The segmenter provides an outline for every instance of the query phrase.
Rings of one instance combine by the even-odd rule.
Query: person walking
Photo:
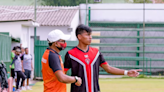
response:
[[[16,71],[17,77],[16,88],[17,90],[15,91],[20,92],[21,89],[19,89],[19,83],[21,78],[22,82],[21,80],[21,86],[20,87],[24,86],[23,85],[23,81],[24,83],[25,77],[26,77],[22,71],[22,63],[20,58],[20,54],[21,50],[18,48],[17,47],[15,54],[15,56],[10,66],[10,69],[14,63],[15,68],[14,69],[15,73]]]

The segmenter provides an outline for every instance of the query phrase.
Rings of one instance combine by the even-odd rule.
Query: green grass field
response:
[[[164,92],[164,79],[143,79],[133,78],[125,79],[127,78],[123,79],[125,78],[121,79],[100,79],[99,82],[100,82],[100,86],[101,92]],[[43,92],[43,82],[38,82],[31,88],[34,90],[26,91],[22,91],[25,92]],[[67,92],[70,92],[70,85],[67,85]]]

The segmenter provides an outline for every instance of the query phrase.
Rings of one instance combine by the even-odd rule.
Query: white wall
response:
[[[14,37],[15,38],[20,38],[20,40],[22,44],[23,47],[29,47],[30,50],[30,35],[29,31],[30,33],[29,28],[28,26],[24,26],[24,25],[31,24],[32,21],[21,21],[19,22],[0,22],[0,32],[9,32],[10,36]],[[14,46],[20,46],[20,43],[16,42],[12,42],[11,46],[11,50]]]
[[[76,29],[79,24],[79,10],[75,15],[75,16],[72,21],[71,24],[71,28],[73,29],[71,33],[71,40],[73,41],[77,40],[75,33]]]
[[[0,22],[0,32],[9,32],[12,37],[19,38],[21,37],[21,23],[19,22]]]
[[[39,26],[41,27],[37,27],[37,33],[36,31],[37,36],[40,36],[40,40],[47,40],[47,37],[48,33],[52,31],[53,30],[58,29],[62,31],[64,31],[62,32],[68,35],[71,35],[71,38],[68,40],[75,40],[75,37],[70,34],[72,33],[68,31],[69,26]],[[31,32],[30,31],[31,36],[34,36],[34,28],[32,27],[30,28]],[[74,25],[73,27],[75,27]],[[75,23],[75,22],[74,21],[74,23]],[[73,31],[74,31],[74,30],[73,29]]]
[[[12,41],[11,45],[11,49],[12,51],[13,47],[18,46],[20,46],[20,43],[16,42],[14,42]]]
[[[28,48],[28,39],[31,39],[29,38],[28,37],[28,27],[22,26],[22,28],[21,41],[22,47],[26,48],[27,46]]]
[[[140,10],[91,10],[91,21],[109,21],[113,22],[117,21],[122,22],[142,22],[143,20],[143,4],[88,4],[88,7],[91,7],[91,9],[142,9]],[[145,21],[148,22],[164,22],[164,14],[163,10],[156,10],[159,9],[164,9],[164,5],[162,4],[145,4],[145,9],[157,9],[155,10],[145,10]],[[80,13],[80,17],[81,23],[85,24],[86,10],[81,10]],[[86,5],[85,4],[81,4],[80,7],[80,9],[86,9]]]

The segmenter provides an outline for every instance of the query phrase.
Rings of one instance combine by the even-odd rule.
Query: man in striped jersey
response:
[[[141,69],[135,70],[126,70],[120,69],[113,67],[109,66],[109,65],[105,60],[102,55],[97,48],[90,47],[92,36],[91,37],[92,30],[87,26],[83,25],[79,25],[76,30],[76,34],[78,41],[79,39],[79,44],[75,47],[67,52],[65,56],[65,64],[64,62],[65,72],[67,72],[71,67],[72,75],[73,76],[77,76],[82,78],[82,82],[81,86],[77,86],[73,83],[72,85],[71,83],[71,92],[100,92],[99,83],[98,81],[99,77],[99,66],[100,66],[108,73],[114,74],[117,75],[127,75],[131,77],[136,77],[140,74],[137,72],[142,71]]]

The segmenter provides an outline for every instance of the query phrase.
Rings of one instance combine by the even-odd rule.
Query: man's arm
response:
[[[22,66],[22,72],[26,72],[24,70],[23,64],[23,60],[21,60]]]
[[[10,65],[10,69],[13,63],[14,63],[17,58],[17,56],[15,56],[11,64]]]
[[[58,80],[63,83],[74,83],[78,86],[80,86],[82,81],[80,77],[78,77],[77,83],[75,77],[66,75],[67,74],[64,74],[62,70],[59,70],[55,72],[55,74]]]
[[[109,66],[109,64],[103,64],[102,67],[107,73],[110,73],[116,75],[127,75],[131,77],[137,77],[138,76],[140,71],[143,71],[141,69],[133,70],[127,70],[129,71],[121,69]]]
[[[31,60],[31,68],[33,72],[33,62]]]
[[[64,62],[65,60],[64,64],[64,68],[65,74],[66,74],[68,70],[72,67],[71,62],[71,61],[68,51],[65,56],[65,58]]]
[[[32,54],[31,57],[31,68],[33,72],[33,65],[32,58]]]
[[[109,66],[109,65],[105,60],[102,54],[100,52],[100,57],[99,55],[100,59],[100,66],[108,73],[114,74],[117,75],[127,75],[131,77],[137,77],[138,76],[140,71],[143,71],[141,69],[135,70],[125,70],[113,67]]]
[[[13,60],[15,56],[13,52],[11,53],[11,57]]]
[[[117,75],[124,75],[124,70],[113,67],[109,66],[109,64],[102,64],[102,68],[108,73],[114,74]]]
[[[22,72],[25,72],[24,69],[23,63],[24,55],[22,55],[21,58],[22,68]]]
[[[80,86],[82,81],[81,82],[81,78],[78,77],[77,83],[75,77],[69,76],[64,74],[64,73],[61,67],[61,63],[58,55],[50,54],[49,57],[49,65],[51,69],[52,69],[55,74],[56,78],[57,76],[58,81],[62,82],[63,83],[74,83],[78,86]]]

